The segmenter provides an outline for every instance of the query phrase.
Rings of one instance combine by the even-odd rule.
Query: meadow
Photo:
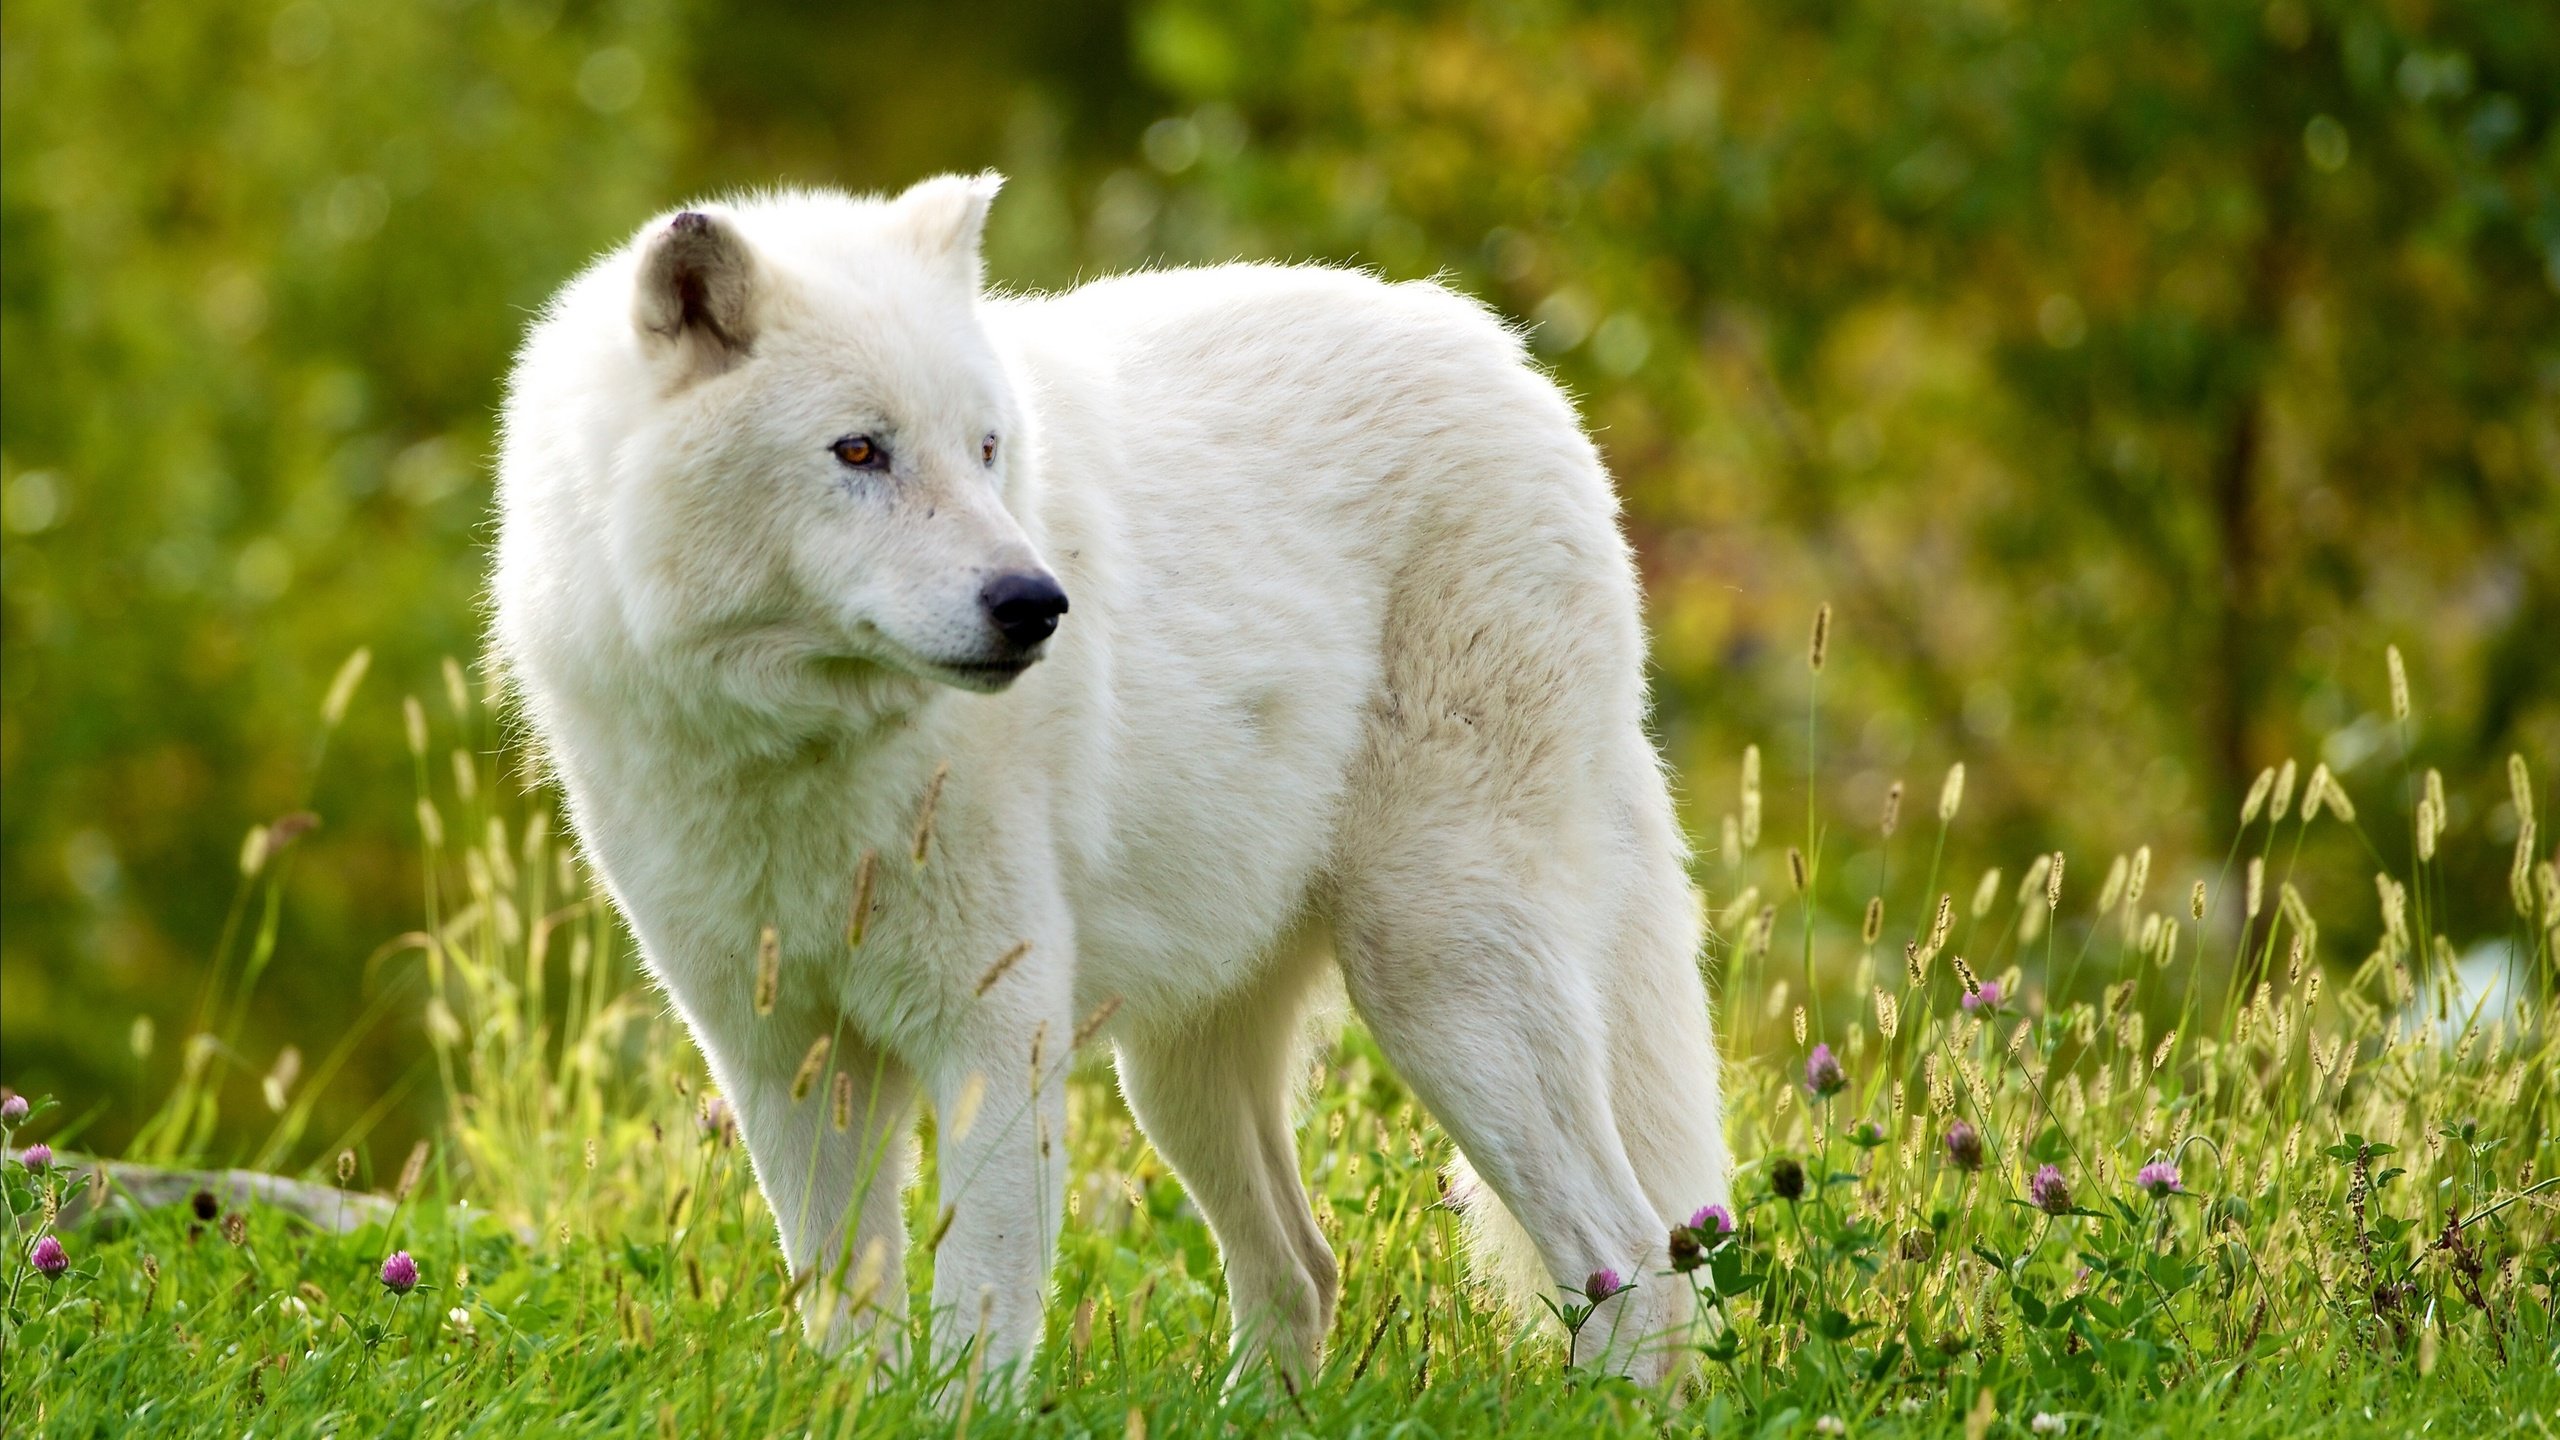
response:
[[[1792,814],[1796,789],[1743,754],[1730,819],[1699,855],[1737,1168],[1731,1207],[1672,1233],[1670,1269],[1619,1283],[1696,1286],[1712,1311],[1693,1384],[1654,1392],[1569,1367],[1593,1302],[1568,1289],[1541,1316],[1509,1314],[1466,1279],[1460,1221],[1441,1180],[1451,1149],[1355,1027],[1312,1064],[1300,1159],[1344,1271],[1339,1320],[1320,1373],[1229,1372],[1215,1244],[1119,1102],[1102,1056],[1075,1057],[1067,1208],[1047,1342],[1016,1398],[976,1371],[809,1347],[796,1313],[903,1282],[921,1310],[943,1211],[929,1163],[907,1201],[914,1248],[903,1273],[786,1274],[732,1125],[554,822],[482,745],[492,723],[459,665],[439,700],[402,703],[417,783],[423,921],[366,963],[370,1005],[418,1016],[443,1124],[404,1155],[372,1153],[369,1121],[335,1137],[308,1128],[367,1027],[308,1063],[297,1049],[266,1062],[256,1169],[298,1163],[305,1177],[281,1202],[247,1200],[225,1182],[155,1206],[135,1194],[207,1155],[241,1027],[271,958],[299,821],[255,827],[177,1084],[115,1160],[74,1154],[101,1105],[69,1095],[10,1109],[0,1429],[23,1435],[1143,1435],[2550,1434],[2560,1413],[2560,1033],[2549,1024],[2560,880],[2534,840],[2545,777],[2512,759],[2511,916],[2460,918],[2509,935],[2515,965],[2495,995],[2457,978],[2442,873],[2443,777],[2424,770],[2352,797],[2325,765],[2273,767],[2250,788],[2218,870],[2171,875],[2140,845],[2113,856],[1979,855],[1965,830],[1964,771],[1887,794],[1873,870],[1824,863],[1853,844]],[[2340,827],[2372,854],[2380,940],[2363,957],[2334,955],[2291,870],[2307,832]],[[320,716],[325,739],[361,692],[363,657],[343,667]],[[815,1057],[803,1101],[851,1115]],[[1857,928],[1827,924],[1823,897],[1866,897]],[[2411,705],[2396,650],[2388,683],[2404,731]],[[940,1123],[1002,1123],[1000,1085],[977,1112]]]
[[[29,1104],[0,1110],[0,1434],[825,1435],[2551,1434],[2560,1424],[2560,1032],[2552,1025],[2560,666],[2560,7],[2495,0],[1585,3],[1568,0],[432,0],[8,1],[0,27],[0,1078]],[[929,1162],[910,1199],[907,1267],[793,1282],[715,1097],[466,660],[482,643],[495,414],[528,315],[586,262],[685,199],[787,184],[879,190],[992,166],[1008,177],[986,237],[991,285],[1040,291],[1139,266],[1307,259],[1457,287],[1516,324],[1605,451],[1644,588],[1657,727],[1707,912],[1735,1191],[1643,1284],[1713,1294],[1691,1389],[1654,1394],[1571,1370],[1588,1294],[1512,1315],[1468,1284],[1444,1138],[1354,1024],[1311,1058],[1300,1157],[1344,1273],[1324,1371],[1228,1376],[1215,1242],[1123,1109],[1099,1045],[1073,1058],[1072,1178],[1048,1341],[1017,1405],[978,1395],[985,1377],[810,1350],[797,1318],[815,1301],[925,1282],[944,1209]],[[1826,665],[1806,645],[1822,606],[1837,607]],[[803,1104],[837,1103],[822,1059]]]

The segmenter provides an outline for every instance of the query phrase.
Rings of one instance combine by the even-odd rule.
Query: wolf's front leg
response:
[[[799,1284],[804,1332],[830,1351],[862,1337],[884,1347],[893,1362],[902,1341],[905,1308],[903,1219],[900,1208],[912,1147],[914,1076],[905,1065],[838,1025],[833,1032],[779,1015],[755,1022],[767,1030],[725,1055],[712,1045],[713,1069],[735,1108],[761,1190],[776,1220],[786,1260]],[[815,1067],[801,1089],[799,1070],[815,1053]],[[822,1037],[828,1042],[822,1055],[811,1049]]]
[[[929,1079],[936,1107],[939,1188],[948,1225],[936,1254],[932,1333],[938,1361],[965,1364],[969,1344],[979,1343],[988,1380],[1021,1385],[1040,1336],[1066,1181],[1065,1084],[1072,1043],[1069,984],[1063,965],[1038,966],[1029,955],[980,1001],[944,1066]]]

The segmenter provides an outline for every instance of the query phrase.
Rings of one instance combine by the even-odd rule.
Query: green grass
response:
[[[2515,857],[2517,913],[2456,927],[2434,911],[2444,855],[2402,872],[2379,945],[2361,958],[2324,951],[2290,862],[2310,825],[2364,827],[2326,782],[2259,805],[2220,871],[2168,882],[2141,853],[2109,870],[2074,860],[2050,908],[2047,862],[1941,892],[1961,800],[1944,801],[1925,886],[1886,903],[1871,939],[1797,897],[1782,845],[1735,847],[1702,867],[1726,937],[1708,962],[1721,1001],[1740,1233],[1647,1284],[1698,1284],[1720,1314],[1693,1387],[1669,1394],[1568,1370],[1560,1331],[1503,1313],[1466,1283],[1458,1220],[1439,1197],[1448,1145],[1356,1030],[1325,1057],[1300,1146],[1322,1223],[1344,1263],[1341,1314],[1323,1370],[1300,1384],[1225,1372],[1223,1289],[1210,1236],[1090,1058],[1073,1085],[1071,1196],[1047,1340],[1022,1404],[973,1399],[968,1376],[810,1350],[764,1213],[737,1143],[705,1118],[699,1062],[633,974],[613,920],[566,852],[468,756],[430,788],[430,724],[415,708],[429,923],[375,957],[376,1002],[421,1013],[449,1121],[393,1178],[366,1174],[362,1130],[324,1142],[304,1132],[342,1054],[272,1080],[273,1134],[242,1154],[400,1196],[390,1219],[338,1236],[266,1207],[235,1218],[107,1203],[59,1234],[72,1268],[48,1280],[27,1261],[35,1236],[90,1168],[8,1169],[0,1428],[13,1435],[347,1434],[1602,1435],[1908,1433],[2549,1435],[2560,1426],[2558,1031],[2547,1022],[2558,886],[2526,838]],[[185,1163],[206,1150],[238,1015],[271,948],[283,850],[263,840],[246,857],[237,931],[209,981],[189,1067],[132,1158]],[[2395,1018],[2410,1004],[2449,1009],[2438,931],[2510,933],[2531,978],[2512,1010],[2410,1031]],[[1978,1127],[1989,1154],[1978,1174],[1950,1163],[1943,1138],[1957,1119]],[[1813,1097],[1804,1064],[1811,1041],[1835,1047],[1846,1088]],[[2072,1190],[2060,1215],[2029,1204],[2029,1174],[2050,1163]],[[376,1277],[392,1249],[415,1255],[424,1283],[396,1297]],[[939,1212],[929,1165],[910,1202],[910,1233],[932,1236]],[[2180,1193],[2142,1194],[2136,1172],[2163,1158],[2180,1167]],[[919,1245],[904,1274],[920,1314],[932,1260]],[[1798,1008],[1807,974],[1825,976],[1821,1024]],[[39,1106],[11,1143],[47,1134],[62,1112]],[[1965,1008],[1979,982],[2000,984],[2006,1004]],[[1839,885],[1808,835],[1810,883]]]

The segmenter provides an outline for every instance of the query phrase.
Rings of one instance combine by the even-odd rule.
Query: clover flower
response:
[[[42,1173],[52,1168],[54,1153],[49,1145],[42,1143],[26,1146],[19,1159],[26,1170],[36,1173]]]
[[[1808,1091],[1819,1097],[1829,1097],[1844,1089],[1848,1082],[1843,1067],[1827,1043],[1817,1043],[1807,1058],[1805,1073],[1805,1081]]]
[[[1712,1235],[1730,1235],[1736,1228],[1735,1221],[1729,1209],[1721,1205],[1707,1205],[1693,1213],[1688,1222],[1688,1228]]]
[[[2061,1171],[2054,1164],[2045,1164],[2034,1173],[2029,1183],[2029,1195],[2033,1205],[2049,1214],[2061,1214],[2071,1209],[2071,1196],[2068,1184]]]
[[[419,1271],[416,1262],[406,1251],[396,1251],[382,1263],[380,1274],[381,1283],[396,1296],[404,1296],[414,1290],[419,1281]]]
[[[1686,1274],[1695,1270],[1704,1263],[1703,1249],[1694,1231],[1684,1226],[1671,1230],[1668,1241],[1668,1256],[1672,1270],[1676,1273]]]
[[[1624,1282],[1617,1271],[1605,1266],[1592,1272],[1587,1278],[1584,1285],[1584,1293],[1591,1302],[1596,1305],[1631,1287]]]
[[[1950,1162],[1965,1172],[1978,1172],[1985,1163],[1985,1145],[1980,1132],[1969,1122],[1959,1119],[1950,1125],[1944,1137],[1944,1143]]]
[[[68,1269],[70,1263],[64,1248],[56,1236],[48,1234],[39,1239],[32,1248],[29,1257],[33,1266],[49,1280],[56,1279]]]
[[[1995,980],[1982,980],[1976,989],[1963,995],[1960,1002],[1962,1009],[1969,1013],[1985,1010],[1997,1011],[2002,1004],[2003,992],[2000,983]]]
[[[703,1138],[726,1144],[734,1138],[736,1131],[735,1111],[721,1095],[705,1095],[696,1113],[697,1127]]]
[[[1770,1180],[1773,1193],[1780,1199],[1792,1202],[1801,1199],[1805,1192],[1806,1176],[1802,1166],[1795,1159],[1782,1157],[1771,1165]]]
[[[26,1118],[30,1110],[30,1105],[24,1096],[12,1093],[0,1100],[0,1124],[14,1125]]]
[[[2158,1200],[2183,1190],[2177,1165],[2167,1161],[2156,1161],[2142,1167],[2136,1177],[2136,1186]]]

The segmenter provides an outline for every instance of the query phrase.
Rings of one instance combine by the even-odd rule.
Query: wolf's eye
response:
[[[851,435],[837,440],[830,448],[833,455],[846,467],[867,470],[882,470],[888,467],[888,452],[869,435]]]
[[[982,464],[992,467],[995,459],[997,448],[997,438],[993,433],[989,433],[982,439]]]

